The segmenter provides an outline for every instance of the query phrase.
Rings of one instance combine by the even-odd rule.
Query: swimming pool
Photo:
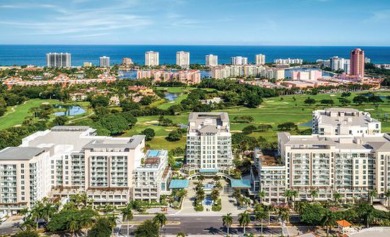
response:
[[[148,153],[148,157],[154,157],[158,156],[159,152],[158,150],[149,150]]]
[[[204,205],[209,206],[211,206],[213,202],[211,198],[212,197],[206,196],[204,200]]]

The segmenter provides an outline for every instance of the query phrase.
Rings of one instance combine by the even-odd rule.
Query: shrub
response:
[[[202,204],[197,204],[195,207],[195,211],[199,212],[204,210],[204,208]]]

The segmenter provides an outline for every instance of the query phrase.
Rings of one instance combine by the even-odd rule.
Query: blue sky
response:
[[[0,44],[177,44],[190,45],[194,44],[211,45],[339,45],[390,46],[390,0],[226,0],[65,0],[0,0]]]

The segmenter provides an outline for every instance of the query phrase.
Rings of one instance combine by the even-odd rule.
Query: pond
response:
[[[55,112],[54,114],[57,116],[74,116],[84,114],[86,111],[81,107],[76,105],[72,106],[66,106],[61,105],[57,106],[54,107],[58,108],[64,108],[67,110],[65,111]]]
[[[312,127],[312,120],[309,121],[304,123],[299,124],[299,126],[308,127]]]
[[[178,95],[179,94],[170,93],[166,92],[165,95],[165,99],[167,99],[169,101],[173,101],[177,99]]]

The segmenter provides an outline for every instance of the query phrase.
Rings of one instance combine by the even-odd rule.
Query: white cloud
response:
[[[133,1],[127,1],[124,4],[103,6],[87,9],[77,8],[73,8],[69,6],[65,6],[46,4],[42,4],[34,5],[34,8],[43,8],[55,11],[49,11],[45,10],[39,19],[33,18],[28,19],[24,18],[11,19],[2,19],[0,16],[0,24],[4,26],[11,26],[26,30],[30,35],[55,35],[76,34],[82,37],[87,37],[96,36],[109,33],[114,30],[121,29],[138,29],[153,24],[152,20],[148,17],[131,13],[131,11],[127,8],[135,2]],[[29,4],[18,4],[16,5],[1,5],[0,8],[30,9]],[[80,0],[76,1],[80,4]]]

